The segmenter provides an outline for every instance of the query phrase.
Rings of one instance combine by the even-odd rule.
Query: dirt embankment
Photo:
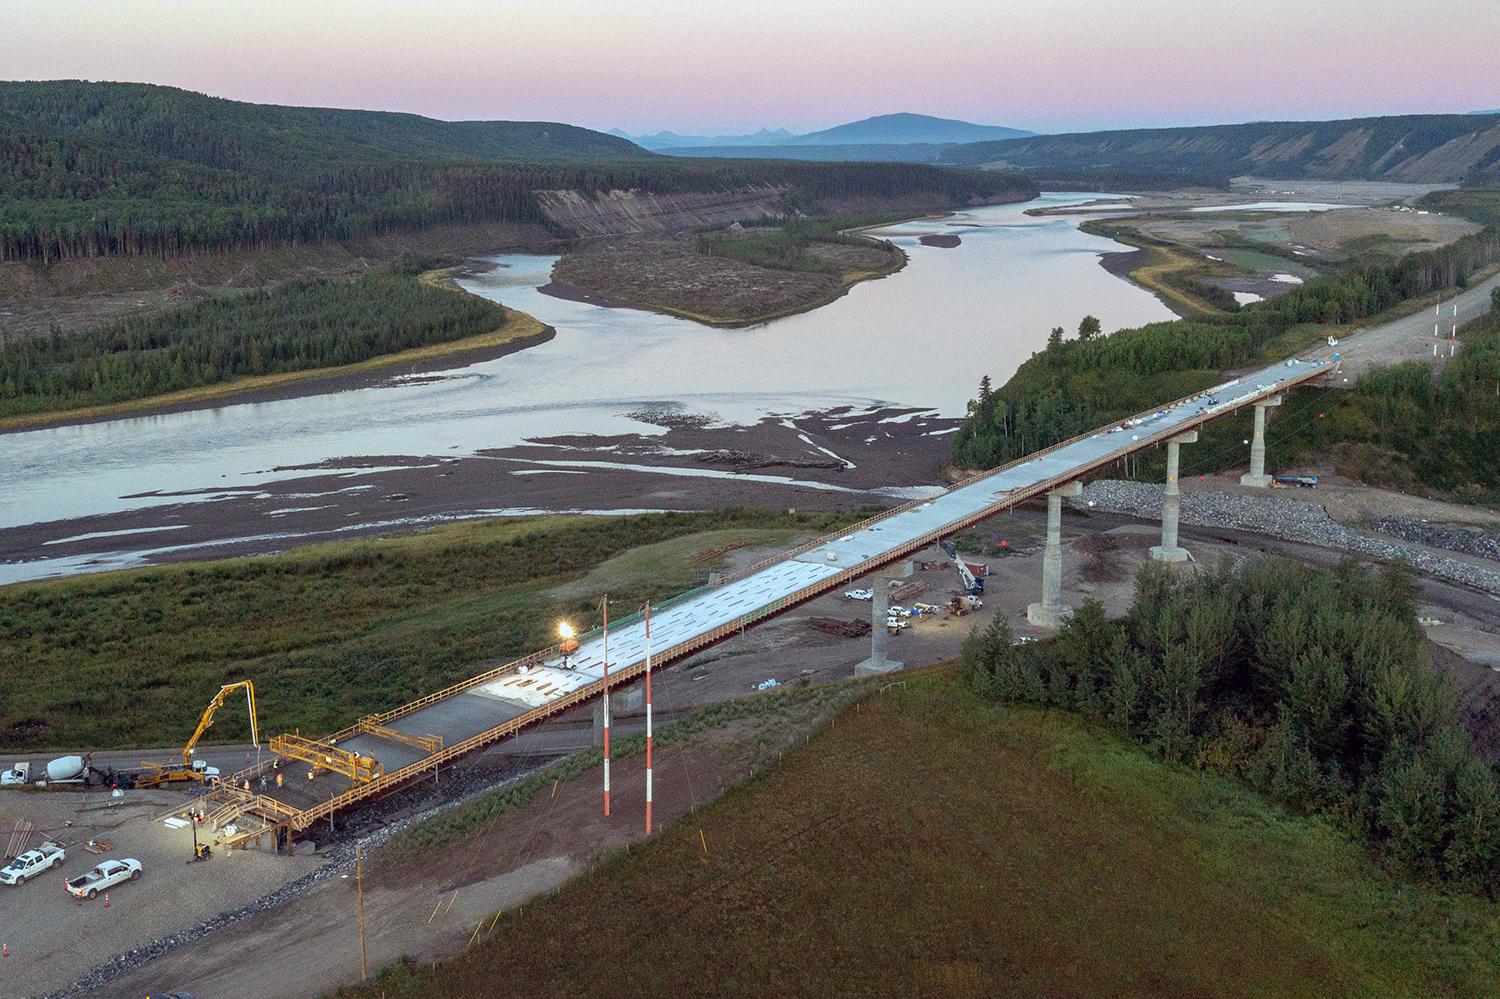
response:
[[[659,194],[637,190],[620,190],[591,194],[570,190],[539,191],[536,195],[549,220],[584,237],[688,231],[787,217],[789,213],[785,203],[786,187],[765,185],[744,187],[726,191]],[[917,192],[906,197],[850,196],[821,199],[815,212],[824,216],[884,212],[911,212],[912,216],[954,208],[939,194]],[[1015,192],[971,200],[971,205],[1014,203],[1031,199],[1031,192]]]
[[[726,191],[659,194],[637,190],[617,190],[591,195],[572,190],[538,191],[536,197],[550,220],[583,236],[665,232],[721,226],[737,221],[744,222],[784,217],[783,197],[786,189],[776,186],[754,186]]]

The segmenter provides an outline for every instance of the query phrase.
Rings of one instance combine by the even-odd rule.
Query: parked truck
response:
[[[0,884],[15,886],[21,884],[63,862],[66,858],[65,849],[55,842],[45,842],[36,849],[25,852],[14,858],[4,868],[0,868]]]
[[[85,874],[65,882],[65,890],[75,897],[93,899],[97,894],[125,881],[138,879],[141,874],[141,864],[137,859],[125,859],[104,861]]]
[[[29,762],[21,761],[14,764],[11,768],[0,773],[0,786],[19,786],[29,784],[31,779]]]

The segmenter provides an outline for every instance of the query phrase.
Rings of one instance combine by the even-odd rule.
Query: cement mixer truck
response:
[[[45,787],[53,785],[79,785],[96,786],[109,783],[112,776],[110,772],[98,770],[91,766],[88,756],[71,755],[52,759],[41,773],[34,776],[35,787]],[[0,775],[0,785],[9,786],[33,784],[33,774],[30,762],[21,761]]]

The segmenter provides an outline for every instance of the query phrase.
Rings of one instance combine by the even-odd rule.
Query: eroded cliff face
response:
[[[572,190],[536,191],[540,205],[551,221],[581,236],[590,236],[676,232],[780,218],[791,214],[786,199],[789,188],[767,185],[736,188],[725,191],[658,194],[640,190],[616,190],[593,194]],[[819,215],[885,211],[910,211],[914,214],[964,206],[949,203],[944,194],[916,192],[899,197],[853,195],[823,199],[815,205]],[[1009,192],[985,198],[971,198],[967,205],[991,204],[1030,200],[1029,192]]]
[[[786,213],[783,203],[784,187],[758,186],[721,191],[659,194],[638,190],[616,190],[592,194],[571,190],[536,191],[539,203],[550,220],[580,235],[601,235],[662,232],[722,226],[727,224],[783,217]]]

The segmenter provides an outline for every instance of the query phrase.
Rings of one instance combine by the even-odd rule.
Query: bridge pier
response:
[[[855,676],[861,676],[895,671],[902,668],[903,663],[889,659],[888,655],[890,635],[886,628],[889,605],[889,581],[893,578],[906,578],[912,574],[913,566],[909,560],[898,564],[885,572],[878,573],[871,583],[873,596],[871,603],[871,656],[855,666]]]
[[[1063,497],[1076,497],[1082,492],[1081,482],[1075,481],[1053,489],[1048,494],[1047,538],[1044,552],[1042,582],[1042,601],[1028,605],[1027,616],[1029,623],[1039,627],[1058,628],[1072,613],[1072,608],[1061,604],[1061,501]]]
[[[1151,547],[1150,551],[1151,557],[1156,560],[1171,563],[1186,561],[1191,555],[1178,544],[1180,444],[1197,442],[1199,438],[1198,430],[1193,430],[1169,439],[1167,446],[1167,467],[1162,516],[1162,533],[1160,545]]]
[[[1241,477],[1240,484],[1264,488],[1270,485],[1271,477],[1265,473],[1265,425],[1267,408],[1280,405],[1282,397],[1278,395],[1269,397],[1254,404],[1254,428],[1251,445],[1250,471]]]

